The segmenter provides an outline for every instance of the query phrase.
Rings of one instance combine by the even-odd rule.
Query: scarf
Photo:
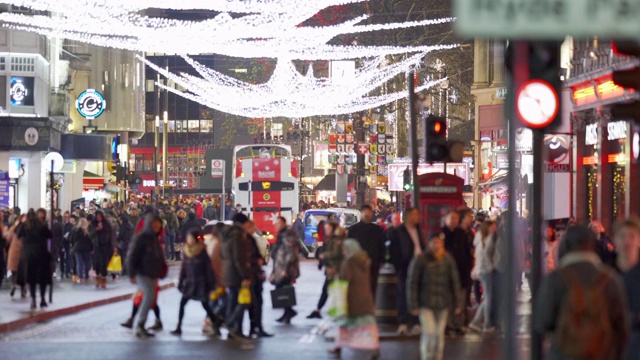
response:
[[[192,258],[200,254],[205,248],[205,244],[201,242],[196,242],[195,244],[191,245],[186,244],[183,250],[186,257],[191,258]]]

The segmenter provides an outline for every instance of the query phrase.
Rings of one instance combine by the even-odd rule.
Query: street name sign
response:
[[[579,37],[599,36],[621,38],[637,38],[640,33],[640,0],[456,0],[454,4],[454,12],[457,19],[456,23],[457,32],[463,36],[508,38],[519,39],[561,39],[568,35]]]

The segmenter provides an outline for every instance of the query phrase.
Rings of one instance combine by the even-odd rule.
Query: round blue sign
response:
[[[106,102],[104,98],[100,93],[93,89],[87,89],[86,91],[82,92],[79,96],[76,101],[76,108],[80,115],[87,119],[94,119],[102,114],[106,107]]]

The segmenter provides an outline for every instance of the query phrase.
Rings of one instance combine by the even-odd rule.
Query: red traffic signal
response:
[[[446,134],[446,130],[447,126],[445,120],[441,118],[433,118],[431,117],[427,119],[427,131],[429,135],[434,136],[445,136]]]

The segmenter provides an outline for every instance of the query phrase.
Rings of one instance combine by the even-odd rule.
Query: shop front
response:
[[[596,219],[600,220],[609,232],[615,222],[632,214],[640,214],[640,206],[637,201],[631,204],[632,192],[636,197],[640,194],[637,189],[639,180],[637,166],[632,166],[632,140],[635,136],[635,131],[628,121],[613,119],[609,114],[609,105],[626,101],[628,95],[624,89],[617,86],[610,80],[610,74],[599,78],[576,84],[571,86],[574,109],[572,116],[576,125],[577,151],[577,168],[575,173],[576,195],[576,217],[579,222],[586,222]]]

